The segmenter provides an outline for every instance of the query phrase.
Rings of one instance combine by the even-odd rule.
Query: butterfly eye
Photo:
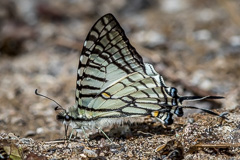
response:
[[[69,115],[66,115],[65,118],[66,121],[69,121],[71,119]]]
[[[177,98],[178,97],[177,93],[177,89],[173,87],[171,87],[170,92],[170,96],[174,98]]]

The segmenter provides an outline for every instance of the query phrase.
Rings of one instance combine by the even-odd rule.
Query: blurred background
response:
[[[223,100],[208,102],[202,102],[196,105],[202,107],[211,107],[211,109],[219,109],[230,112],[239,107],[240,93],[240,8],[240,1],[236,0],[151,0],[97,0],[93,1],[75,0],[60,0],[56,1],[38,0],[0,0],[0,133],[14,133],[22,137],[33,137],[37,139],[49,139],[64,138],[63,125],[56,121],[54,108],[56,104],[46,99],[34,95],[35,88],[41,93],[54,99],[67,108],[75,103],[75,87],[78,62],[83,43],[92,25],[102,16],[107,13],[113,13],[125,31],[131,43],[143,57],[144,61],[154,64],[157,71],[162,74],[168,86],[175,86],[179,91],[181,95],[221,95],[227,97]]]

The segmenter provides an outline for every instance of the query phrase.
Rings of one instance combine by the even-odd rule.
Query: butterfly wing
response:
[[[90,102],[103,90],[109,86],[113,82],[125,76],[134,72],[145,73],[145,66],[140,55],[136,51],[134,47],[130,44],[123,30],[117,21],[112,14],[107,14],[101,18],[94,24],[87,37],[84,43],[83,49],[81,54],[79,63],[77,76],[76,103],[79,108],[83,108],[87,107]]]
[[[156,79],[151,76],[137,72],[128,75],[110,85],[110,86],[101,92],[97,97],[89,103],[88,109],[84,111],[84,115],[89,119],[104,118],[117,118],[145,116],[151,115],[160,119],[165,122],[171,120],[171,112],[173,112],[175,108],[171,103],[173,98],[166,93],[165,87],[160,84]]]

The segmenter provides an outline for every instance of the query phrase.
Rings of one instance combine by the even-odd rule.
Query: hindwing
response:
[[[168,96],[168,95],[165,91],[164,86],[161,86],[156,79],[148,75],[139,73],[140,72],[135,72],[128,75],[117,81],[112,84],[107,88],[100,93],[89,103],[88,108],[99,112],[104,111],[108,111],[108,113],[105,113],[105,116],[110,116],[108,115],[119,117],[135,116],[139,116],[150,115],[152,111],[164,109],[165,110],[167,106],[173,106],[168,102],[171,102],[172,97]],[[116,113],[113,115],[112,113]],[[105,117],[100,117],[103,118]],[[93,117],[94,118],[94,114]]]

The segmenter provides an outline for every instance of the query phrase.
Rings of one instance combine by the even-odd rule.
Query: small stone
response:
[[[43,128],[39,127],[41,128],[37,128],[36,133],[39,134],[43,133],[44,129],[43,131]]]
[[[185,0],[164,0],[160,1],[161,3],[161,10],[166,13],[174,13],[185,10],[186,9],[190,7],[189,2]]]
[[[99,156],[104,157],[105,155],[102,151],[99,155]]]
[[[83,152],[86,156],[91,158],[96,157],[97,157],[97,154],[92,150],[84,149]]]
[[[12,117],[11,122],[12,124],[16,125],[20,125],[21,126],[25,124],[25,121],[21,118],[23,117]]]
[[[194,124],[194,119],[192,118],[188,118],[188,122],[192,124],[193,122]]]
[[[201,30],[194,32],[194,36],[196,40],[203,41],[210,40],[212,36],[210,32],[211,31],[205,30]]]
[[[140,32],[134,35],[134,36],[140,43],[145,44],[143,45],[149,48],[154,48],[158,46],[162,45],[166,43],[166,39],[163,35],[156,31],[144,31]]]
[[[16,140],[14,139],[20,139],[18,137],[13,134],[15,133],[9,133],[8,135],[10,139]]]
[[[29,144],[34,142],[32,138],[22,138],[21,137],[20,142],[24,144]]]
[[[80,157],[85,158],[87,158],[87,156],[83,154],[80,154]]]
[[[26,132],[25,135],[26,137],[31,136],[37,135],[36,134],[36,132],[34,131],[30,130]]]
[[[229,42],[231,46],[240,46],[240,36],[232,36],[231,38],[230,36]]]
[[[129,158],[133,157],[133,155],[132,151],[128,151],[127,153],[128,157],[131,157]]]

